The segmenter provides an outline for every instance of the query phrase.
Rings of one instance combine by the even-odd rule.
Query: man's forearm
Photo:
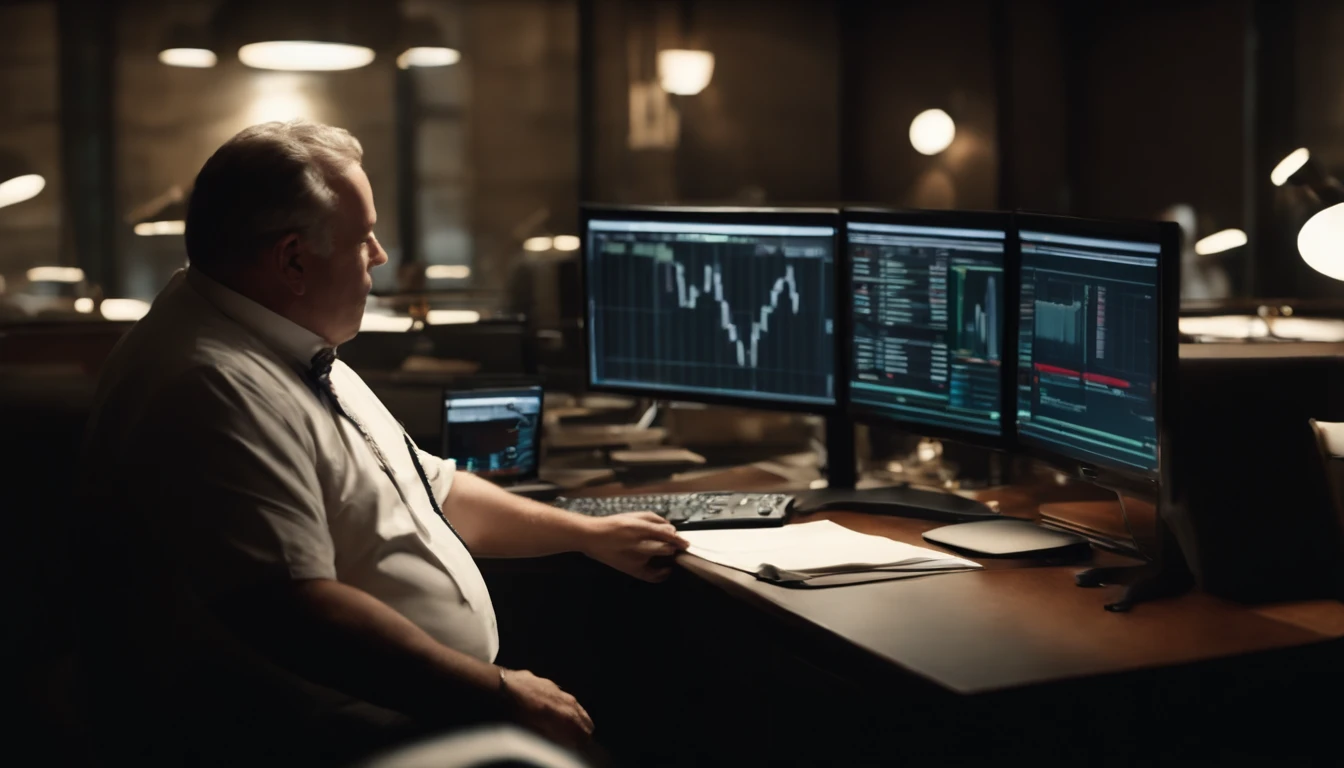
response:
[[[331,580],[311,580],[244,596],[217,607],[226,622],[281,666],[319,684],[429,722],[463,723],[485,719],[503,720],[507,713],[498,693],[500,672],[495,666],[442,645],[395,610],[361,590]]]
[[[505,491],[487,480],[459,471],[454,478],[452,487],[443,503],[443,509],[474,555],[489,557],[537,557],[569,551],[582,551],[591,531],[592,519],[559,510]]]

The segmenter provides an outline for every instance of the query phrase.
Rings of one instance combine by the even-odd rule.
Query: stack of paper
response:
[[[773,528],[684,531],[680,534],[690,542],[689,553],[710,561],[753,574],[765,580],[796,586],[819,586],[982,568],[977,563],[932,549],[910,545],[882,537],[858,533],[827,520]],[[873,574],[873,578],[854,578],[858,574]],[[823,581],[823,577],[842,576],[846,578]]]

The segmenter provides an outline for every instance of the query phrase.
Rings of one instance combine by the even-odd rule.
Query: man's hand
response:
[[[560,745],[578,751],[586,744],[594,729],[594,725],[588,714],[572,695],[564,691],[553,682],[524,670],[505,670],[501,668],[504,689],[519,722]]]
[[[654,559],[667,558],[686,548],[690,544],[678,535],[674,527],[658,515],[646,512],[590,518],[591,528],[581,550],[590,557],[628,575],[650,582],[664,581],[671,573],[671,565],[655,563]]]

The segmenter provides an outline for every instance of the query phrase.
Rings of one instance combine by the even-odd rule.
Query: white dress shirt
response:
[[[344,407],[364,425],[389,461],[391,478],[357,429],[316,392],[306,374],[312,356],[327,344],[319,337],[191,268],[178,273],[113,353],[103,369],[85,450],[96,461],[107,461],[101,482],[113,484],[139,504],[159,541],[188,576],[196,592],[206,600],[267,582],[333,578],[377,597],[444,644],[488,662],[499,650],[494,608],[480,572],[463,543],[435,513],[406,446],[402,427],[355,372],[337,360],[330,380]],[[416,449],[438,502],[445,500],[452,483],[455,464]]]

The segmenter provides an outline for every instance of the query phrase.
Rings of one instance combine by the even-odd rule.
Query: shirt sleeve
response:
[[[312,436],[303,429],[300,410],[285,416],[282,393],[271,392],[240,374],[205,368],[190,371],[164,392],[139,431],[129,485],[140,491],[140,499],[154,532],[170,556],[184,569],[203,598],[208,599],[265,583],[336,577],[334,554]]]
[[[435,501],[442,506],[451,488],[456,470],[455,460],[441,458],[428,453],[416,446],[415,450],[435,495]]]

